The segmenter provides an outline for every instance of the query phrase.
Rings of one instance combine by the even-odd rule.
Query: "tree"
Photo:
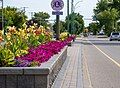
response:
[[[36,24],[41,25],[45,27],[50,26],[48,24],[48,20],[50,17],[50,15],[48,13],[44,12],[37,12],[39,13],[35,13],[33,18],[31,19],[33,22],[34,23],[38,23]]]
[[[95,35],[100,31],[99,28],[99,23],[90,23],[88,28],[89,30],[89,32],[93,32],[93,35]]]
[[[120,22],[116,23],[118,24],[117,28],[119,32],[120,30]]]
[[[99,13],[97,16],[97,19],[102,23],[100,24],[105,25],[105,30],[104,30],[107,35],[109,36],[112,31],[118,31],[116,30],[118,29],[115,30],[116,26],[116,22],[117,20],[116,19],[118,18],[118,14],[119,14],[117,10],[113,8],[114,9],[109,9]]]
[[[4,23],[5,23],[5,27],[7,27],[7,26],[16,26],[17,28],[21,28],[23,24],[26,22],[27,17],[23,11],[18,11],[18,9],[14,7],[6,7],[6,8],[5,7],[3,11],[4,11]],[[0,15],[2,15],[2,13],[0,13]],[[1,10],[1,9],[0,9]],[[1,11],[0,12],[1,12]]]
[[[60,21],[60,33],[67,31],[66,28],[66,23],[64,21]],[[56,21],[53,26],[53,29],[56,34],[57,27],[56,29]]]
[[[119,9],[120,11],[120,0],[111,0],[110,2],[112,3],[109,3],[109,7]]]
[[[69,29],[69,33],[74,34],[79,34],[83,31],[84,25],[83,16],[78,13],[73,13],[69,15]],[[66,25],[68,23],[67,19],[68,17],[66,17]]]
[[[81,16],[79,13],[74,13],[69,15],[69,30],[67,30],[67,23],[68,23],[68,20],[67,20],[68,17],[67,16],[65,22],[64,21],[60,21],[60,33],[64,32],[69,31],[70,34],[80,34],[83,31],[83,28],[84,28],[84,21],[83,21],[83,16]],[[56,32],[57,29],[56,29],[56,23],[53,25],[53,30]],[[74,30],[71,30],[72,29],[72,24],[74,28]],[[72,20],[72,17],[74,17],[74,20]],[[74,25],[73,24],[74,24]]]
[[[120,10],[116,7],[119,7],[120,4],[116,4],[119,3],[119,0],[112,0],[114,1],[110,0],[102,0],[98,2],[96,8],[95,10],[94,8],[94,13],[96,17],[99,22],[101,27],[104,25],[105,25],[105,29],[104,32],[109,36],[112,31],[118,31],[117,28],[117,21],[120,17]]]
[[[117,9],[119,12],[119,20],[120,18],[120,0],[113,0],[113,2],[112,0],[110,4],[109,2],[109,7]]]
[[[99,13],[103,11],[108,9],[108,0],[101,0],[96,4],[97,5],[95,10],[94,8],[94,13],[98,14]]]

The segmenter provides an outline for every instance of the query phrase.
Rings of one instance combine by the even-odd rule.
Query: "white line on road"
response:
[[[93,88],[92,83],[90,76],[90,75],[87,63],[87,59],[84,53],[83,58],[84,58],[85,64],[87,75],[89,82],[89,88]]]
[[[91,44],[103,54],[110,60],[119,67],[120,67],[120,64],[108,55],[102,51],[102,50],[92,43],[90,41]]]

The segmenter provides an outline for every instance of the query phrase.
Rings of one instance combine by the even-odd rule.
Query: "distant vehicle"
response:
[[[91,35],[93,35],[93,32],[88,33]]]
[[[102,32],[100,33],[97,34],[99,35],[104,35],[104,33]]]
[[[88,37],[88,33],[83,33],[84,38],[85,37]]]
[[[97,34],[100,35],[104,35],[106,34],[102,31],[101,31]]]
[[[118,32],[112,32],[110,36],[110,41],[115,40],[116,40],[120,41],[120,33]]]

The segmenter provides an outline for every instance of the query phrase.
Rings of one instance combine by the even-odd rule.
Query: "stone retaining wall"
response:
[[[60,54],[55,55],[48,61],[44,63],[42,63],[40,67],[0,67],[0,88],[50,88],[52,85],[57,75],[63,64],[66,59],[67,55],[67,45],[65,48],[61,50],[62,51],[58,53]]]

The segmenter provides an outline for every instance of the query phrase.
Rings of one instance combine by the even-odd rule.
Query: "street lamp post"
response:
[[[72,18],[71,19],[73,23],[71,25],[71,33],[74,33],[74,12],[76,8],[77,5],[81,2],[83,1],[78,1],[74,6],[74,0],[72,0],[71,5],[71,10]],[[79,5],[79,7],[80,7],[80,6]],[[78,7],[77,6],[77,8],[78,8]]]
[[[71,3],[71,13],[73,13],[74,5],[74,0],[72,0]]]
[[[4,18],[3,14],[4,16],[3,9],[3,0],[0,0],[2,4],[2,29],[4,32],[5,35],[4,24]]]
[[[2,2],[2,28],[4,31],[5,34],[4,25],[4,18],[3,14],[4,16],[3,11],[3,0],[1,0]]]
[[[71,3],[71,15],[72,13],[71,22],[72,20],[71,29],[71,34],[73,34],[74,26],[74,15],[73,17],[74,13],[74,10],[73,12],[74,6],[74,0],[72,0]]]
[[[68,16],[67,21],[68,21],[67,24],[67,32],[69,32],[69,0],[67,0],[67,18]]]

